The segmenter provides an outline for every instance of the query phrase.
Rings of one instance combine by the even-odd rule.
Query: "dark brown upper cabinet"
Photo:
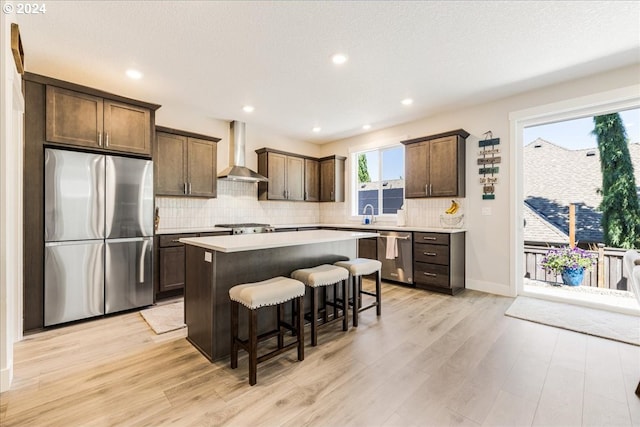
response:
[[[304,201],[317,202],[320,200],[320,165],[318,160],[314,159],[307,159],[304,160],[305,169],[304,178]]]
[[[320,167],[320,202],[344,202],[345,198],[345,163],[346,157],[335,155],[319,159]]]
[[[263,200],[288,200],[316,202],[323,202],[344,201],[344,162],[347,158],[340,156],[329,156],[321,159],[290,153],[268,148],[262,148],[255,151],[258,155],[258,172],[268,178],[269,182],[258,182],[258,199]]]
[[[181,196],[215,198],[217,194],[217,142],[221,139],[158,126],[156,130],[156,139],[154,159],[155,171],[155,189],[156,195],[165,196]]]
[[[48,142],[121,152],[146,155],[150,156],[152,151],[152,115],[150,109],[90,94],[51,85],[46,86],[46,138]]]
[[[453,131],[409,140],[401,141],[405,146],[405,198],[450,197],[465,197],[465,140],[470,134],[461,129]]]
[[[258,182],[258,196],[260,200],[278,200],[301,201],[305,200],[305,158],[280,151],[264,148],[255,151],[258,155],[258,173],[268,178],[270,182]]]

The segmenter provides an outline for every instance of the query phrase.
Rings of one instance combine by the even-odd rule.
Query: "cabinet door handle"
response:
[[[427,240],[434,241],[438,239],[435,237],[425,237],[427,236],[423,237],[424,240]]]
[[[438,276],[436,274],[432,273],[424,272],[423,274],[426,276],[434,277]]]
[[[423,255],[430,256],[437,256],[437,253],[431,252],[423,252]]]
[[[332,190],[330,193],[330,200],[333,201],[334,199],[334,193]]]
[[[185,195],[188,194],[187,189],[187,184],[185,181],[183,184],[183,192]]]
[[[429,184],[429,195],[432,195],[432,184]]]
[[[98,132],[98,142],[100,147],[102,147],[102,132]]]
[[[179,239],[172,239],[171,242],[175,243],[179,243]]]
[[[108,132],[109,131],[105,132],[105,146],[108,147],[109,145],[109,134]]]
[[[189,194],[192,194],[192,184],[190,181],[188,184],[188,190]]]
[[[428,197],[429,193],[429,184],[425,184],[425,195],[427,195]]]

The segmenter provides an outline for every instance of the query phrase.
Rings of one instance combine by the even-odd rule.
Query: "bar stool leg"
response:
[[[381,316],[381,273],[379,269],[376,273],[376,298],[377,306],[376,308],[377,316]]]
[[[302,296],[297,299],[297,328],[298,354],[298,360],[300,361],[304,360],[304,313],[303,315],[304,307],[304,300]]]
[[[337,299],[338,285],[340,283],[337,283],[333,285],[332,284],[333,302],[333,319],[337,319],[338,315]]]
[[[341,282],[342,287],[343,315],[343,331],[347,331],[348,329],[348,288],[347,281],[346,279],[342,281]],[[334,300],[334,307],[336,306],[335,303],[335,297]]]
[[[276,309],[277,313],[277,317],[278,339],[278,349],[282,349],[284,346],[284,334],[282,326],[284,320],[283,313],[283,309],[282,304],[278,304]]]
[[[359,284],[357,278],[353,275],[351,279],[353,283],[352,290],[353,288],[353,326],[356,327],[358,326],[359,304],[359,297],[360,293],[359,288]]]
[[[311,312],[312,316],[311,323],[311,342],[312,346],[317,346],[317,330],[318,324],[317,326],[318,316],[318,287],[314,287],[311,293],[311,299],[312,297],[311,306]]]
[[[249,310],[249,355],[249,381],[250,385],[255,385],[257,381],[257,310]]]
[[[239,303],[231,300],[231,358],[231,368],[236,370],[238,362],[238,346],[237,341],[239,326],[238,322],[239,308]]]

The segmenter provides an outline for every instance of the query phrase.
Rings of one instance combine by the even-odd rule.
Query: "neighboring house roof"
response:
[[[533,209],[525,201],[524,206],[523,214],[525,226],[525,241],[533,243],[566,244],[569,244],[569,236],[546,219]]]
[[[602,214],[598,210],[602,197],[598,192],[602,183],[599,152],[597,148],[576,150],[569,150],[545,140],[538,138],[524,147],[523,154],[524,171],[523,176],[523,190],[526,212],[529,207],[539,218],[529,217],[532,223],[525,226],[524,233],[524,241],[546,242],[545,236],[555,235],[549,230],[554,229],[568,236],[569,232],[569,203],[576,204],[576,239],[582,243],[603,242],[603,236],[601,225]],[[640,183],[640,143],[629,144],[630,154],[636,176],[636,184]],[[540,221],[549,223],[544,227],[539,224]]]

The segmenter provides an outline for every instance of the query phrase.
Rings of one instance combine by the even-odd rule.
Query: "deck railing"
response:
[[[627,284],[626,282],[627,272],[623,270],[623,256],[627,249],[602,247],[595,251],[589,251],[598,255],[598,262],[590,271],[586,272],[581,286],[587,286],[605,288],[619,290],[627,290]],[[540,263],[547,252],[549,248],[540,246],[524,245],[524,255],[525,277],[535,280],[539,280],[560,283],[562,282],[561,276],[546,272],[540,265]]]

